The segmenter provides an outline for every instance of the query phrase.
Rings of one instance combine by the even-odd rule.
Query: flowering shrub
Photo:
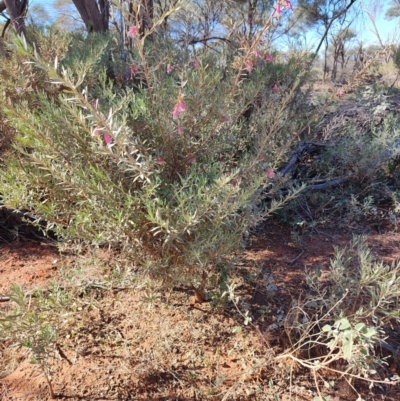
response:
[[[134,26],[129,28],[128,37],[135,43],[126,57],[109,59],[109,54],[119,54],[113,38],[93,35],[83,39],[72,36],[61,40],[53,58],[46,58],[18,38],[13,46],[11,58],[2,63],[29,66],[27,75],[45,77],[42,91],[26,84],[21,90],[30,96],[2,96],[1,111],[16,132],[14,155],[7,160],[7,168],[2,177],[4,201],[8,206],[25,208],[49,222],[48,228],[54,230],[65,241],[79,239],[93,244],[117,246],[135,256],[135,265],[149,267],[148,271],[167,282],[187,282],[200,287],[216,274],[216,266],[227,262],[233,250],[241,246],[243,231],[284,202],[280,199],[267,207],[260,202],[267,190],[276,190],[283,180],[275,175],[277,164],[300,132],[299,117],[303,96],[297,83],[307,60],[296,54],[286,63],[275,62],[268,49],[261,49],[260,35],[245,49],[234,50],[224,49],[218,56],[204,49],[195,55],[181,51],[166,39],[154,37],[148,42],[138,36],[138,29]],[[11,76],[0,85],[22,85],[24,78]]]

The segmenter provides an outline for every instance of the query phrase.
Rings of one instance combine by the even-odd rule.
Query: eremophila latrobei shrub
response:
[[[136,265],[150,266],[150,272],[166,281],[181,281],[196,285],[204,284],[215,272],[215,266],[228,258],[241,243],[243,232],[258,219],[282,203],[282,198],[266,208],[261,207],[262,188],[267,184],[274,190],[283,180],[275,176],[274,169],[300,131],[299,120],[303,95],[298,86],[307,57],[296,53],[287,63],[274,64],[271,54],[253,50],[260,44],[255,42],[247,49],[234,51],[222,48],[218,56],[205,50],[195,55],[179,49],[165,39],[154,37],[150,42],[136,37],[134,47],[122,58],[112,36],[91,34],[87,37],[65,33],[56,41],[53,33],[40,35],[34,48],[21,39],[14,40],[7,58],[2,59],[1,116],[15,131],[14,150],[8,158],[1,180],[4,203],[10,207],[23,208],[48,221],[50,227],[63,240],[79,239],[92,244],[118,246],[134,255]],[[40,53],[50,39],[55,47],[53,52]],[[5,69],[14,73],[4,75]]]

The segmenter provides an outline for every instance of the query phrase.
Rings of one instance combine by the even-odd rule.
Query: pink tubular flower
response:
[[[135,38],[137,36],[138,32],[138,27],[136,26],[132,26],[128,31],[128,37]]]
[[[93,129],[92,136],[98,136],[100,133],[101,129],[97,127]]]
[[[191,164],[195,162],[196,161],[196,157],[194,156],[188,159],[188,163]]]
[[[137,71],[137,66],[135,64],[131,64],[130,67],[131,76],[135,76],[135,75]]]
[[[175,106],[172,115],[173,113],[173,118],[178,118],[180,114],[186,111],[186,106],[182,100],[183,99],[178,98],[177,102]]]
[[[258,50],[254,50],[253,53],[255,57],[260,58],[262,57],[260,52]]]
[[[198,60],[195,58],[194,57],[193,63],[194,69],[197,69],[199,66]]]
[[[285,7],[290,10],[293,11],[293,7],[292,6],[291,1],[287,0],[285,0]]]
[[[272,64],[273,60],[272,56],[268,53],[265,54],[265,59],[267,62],[271,62]]]
[[[254,67],[253,62],[249,60],[247,61],[246,62],[246,70],[250,73],[251,73]]]
[[[167,74],[170,74],[172,72],[172,68],[171,64],[167,64],[166,70]]]
[[[279,0],[276,5],[275,11],[278,16],[282,15],[281,14],[281,5]]]
[[[186,106],[182,100],[180,99],[178,99],[178,103],[177,104],[179,108],[180,113],[181,112],[185,112],[186,108]]]
[[[275,173],[272,168],[268,168],[266,171],[267,175],[267,177],[271,179],[275,177]]]
[[[180,125],[177,126],[177,131],[180,136],[183,132],[182,126]]]
[[[166,163],[165,159],[164,159],[160,157],[157,159],[157,163],[162,165],[166,164]]]
[[[345,94],[344,93],[343,89],[339,89],[337,92],[337,96],[340,97],[341,97]]]
[[[111,144],[112,143],[112,139],[111,138],[108,134],[104,134],[104,140],[107,146]]]
[[[178,118],[180,113],[179,109],[177,105],[174,106],[176,107],[174,107],[172,115],[173,115],[173,118]]]
[[[276,83],[273,88],[274,93],[275,92],[278,92],[279,91],[279,87]]]

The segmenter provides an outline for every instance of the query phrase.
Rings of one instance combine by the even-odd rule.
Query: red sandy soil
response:
[[[143,366],[130,354],[119,353],[120,342],[132,335],[133,327],[140,328],[143,336],[140,341],[140,352],[157,352],[152,337],[146,337],[146,329],[153,333],[162,324],[177,328],[182,326],[180,334],[182,341],[193,341],[193,345],[203,343],[211,359],[222,340],[208,333],[209,339],[203,342],[196,335],[196,322],[214,327],[232,327],[235,323],[231,317],[206,313],[208,306],[190,307],[190,301],[187,295],[172,297],[177,308],[164,311],[160,302],[151,310],[157,310],[157,316],[143,316],[135,321],[135,312],[140,313],[138,295],[123,291],[118,296],[118,302],[130,301],[132,306],[130,311],[119,308],[116,301],[106,309],[87,312],[89,324],[84,335],[66,350],[66,358],[58,358],[53,380],[55,390],[60,399],[73,400],[204,400],[193,388],[213,381],[212,362],[208,371],[206,367],[201,369],[201,381],[197,376],[190,391],[178,386],[187,373],[182,372],[179,380],[169,372],[154,369],[154,376],[142,373],[149,367]],[[252,239],[242,259],[243,266],[256,262],[265,271],[273,274],[280,292],[287,295],[287,300],[297,299],[305,288],[304,267],[314,268],[319,265],[327,267],[334,251],[334,246],[348,246],[352,235],[344,231],[326,231],[303,237],[301,246],[293,241],[289,227],[275,224],[260,232]],[[0,245],[0,294],[4,295],[13,283],[18,283],[26,292],[38,286],[45,287],[50,279],[56,276],[61,257],[54,247],[36,242],[20,241]],[[0,399],[6,401],[29,400],[49,400],[46,382],[37,365],[31,365],[22,349],[13,363],[14,369],[0,379]],[[388,264],[400,258],[400,233],[388,232],[383,234],[369,233],[368,242],[377,256],[383,258]],[[234,377],[240,370],[240,361],[227,353],[218,363],[219,369],[228,377]],[[86,344],[85,335],[111,338],[115,343],[115,354],[101,351],[101,343],[97,343],[96,347]],[[400,392],[391,393],[364,397],[369,401],[400,399]],[[176,358],[178,366],[183,354],[176,343],[171,349],[171,359]],[[330,400],[353,400],[349,394],[342,394],[338,391]],[[249,394],[236,399],[246,400],[259,399]],[[194,327],[186,328],[185,323],[189,315]],[[303,392],[297,399],[312,400]],[[221,399],[210,395],[207,399]],[[111,319],[113,325],[106,325]],[[2,355],[0,342],[0,359]],[[289,399],[282,396],[281,400]],[[235,378],[230,383],[235,384]]]
[[[43,286],[56,274],[58,265],[60,261],[59,251],[48,244],[40,243],[32,241],[15,241],[11,243],[1,244],[0,249],[0,294],[5,294],[10,288],[11,284],[18,284],[27,289]]]

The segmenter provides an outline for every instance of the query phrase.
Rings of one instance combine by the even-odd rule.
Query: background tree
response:
[[[79,14],[77,9],[73,3],[69,0],[55,0],[52,5],[52,9],[54,10],[54,24],[59,28],[57,29],[72,31],[84,28],[85,26],[82,19]]]
[[[82,19],[89,33],[90,32],[104,32],[108,31],[109,27],[110,11],[110,0],[72,0]]]
[[[28,24],[37,27],[46,27],[52,24],[53,20],[49,12],[49,10],[44,4],[40,3],[34,3],[30,5],[29,10],[27,17],[28,21]]]
[[[164,19],[163,31],[157,31],[162,34],[166,34],[176,39],[181,45],[192,46],[218,46],[217,42],[234,42],[240,45],[244,41],[250,41],[258,30],[263,26],[270,13],[273,10],[274,0],[246,0],[242,2],[210,0],[192,0],[181,5],[181,9],[172,16]],[[177,4],[177,0],[155,0],[153,7],[154,18],[158,18],[170,8]],[[134,12],[129,11],[130,15],[135,16]],[[141,6],[145,10],[147,6]],[[133,20],[138,20],[134,16]]]
[[[384,12],[383,4],[372,0],[368,2],[363,1],[363,11],[366,18],[370,21],[371,25],[370,31],[373,33],[379,44],[379,49],[384,58],[385,62],[388,63],[392,57],[393,51],[393,44],[397,42],[396,33],[384,38],[378,27],[377,20]],[[397,0],[392,2],[392,6],[387,9],[385,15],[387,19],[395,18],[396,3],[399,8],[400,1]],[[400,7],[398,10],[400,15]]]
[[[397,18],[400,17],[400,0],[390,0],[390,6],[387,10],[386,13],[386,17],[389,19]]]
[[[8,12],[6,16],[7,20],[5,27],[3,29],[2,36],[4,36],[5,31],[10,23],[14,28],[18,34],[25,34],[25,28],[24,23],[26,15],[28,4],[28,0],[2,0],[0,3],[0,13]]]
[[[355,17],[354,13],[358,13],[358,9],[352,12],[351,13],[352,7],[358,0],[298,0],[298,12],[304,14],[304,24],[315,31],[322,36],[314,53],[317,54],[325,43],[324,58],[324,81],[328,72],[327,63],[329,40],[329,36],[330,32],[335,31],[334,35],[336,36],[339,28],[345,26],[350,26],[349,21],[353,21]]]
[[[334,81],[337,79],[338,70],[338,66],[340,65],[342,73],[348,59],[347,55],[347,51],[349,43],[356,37],[356,33],[347,26],[347,27],[338,31],[337,34],[332,36],[331,43],[333,60],[331,74],[331,80]]]
[[[383,40],[382,38],[377,25],[377,21],[378,17],[382,14],[383,8],[382,9],[382,4],[375,1],[364,2],[363,0],[363,12],[365,17],[370,21],[371,25],[370,30],[374,35],[383,49],[384,45]]]

